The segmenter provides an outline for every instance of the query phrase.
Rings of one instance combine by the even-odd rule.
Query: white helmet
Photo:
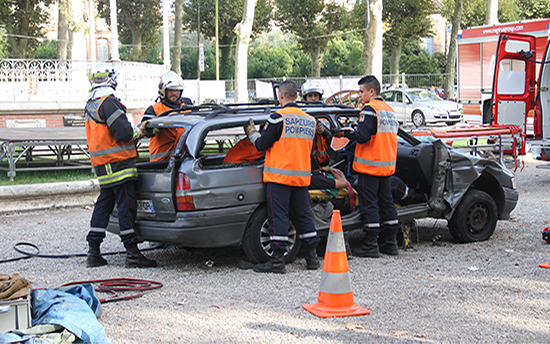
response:
[[[101,87],[110,87],[116,90],[117,84],[116,78],[118,74],[112,65],[108,63],[102,62],[95,62],[89,70],[88,75],[89,81],[93,89]]]
[[[303,84],[301,89],[302,97],[304,100],[306,96],[311,93],[316,93],[320,94],[321,98],[322,98],[324,92],[319,82],[312,80],[310,80]]]
[[[175,71],[169,71],[161,76],[160,81],[158,86],[159,90],[159,94],[161,98],[165,98],[166,94],[166,89],[179,90],[183,92],[184,88],[184,82],[182,78]]]

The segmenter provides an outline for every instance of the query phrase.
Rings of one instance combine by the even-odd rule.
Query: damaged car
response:
[[[263,125],[277,106],[268,105],[233,106],[229,105],[203,104],[169,111],[148,122],[148,128],[184,128],[185,132],[178,143],[174,156],[166,161],[139,163],[136,189],[138,212],[134,228],[140,240],[180,245],[192,248],[211,248],[241,245],[248,259],[255,263],[267,261],[272,254],[268,232],[268,220],[264,185],[262,180],[263,158],[243,163],[224,163],[224,158],[230,148],[247,136],[243,128],[251,117],[258,126]],[[420,218],[429,217],[447,219],[451,235],[460,243],[489,240],[499,221],[508,219],[518,200],[518,193],[514,186],[514,174],[496,162],[463,153],[438,140],[423,142],[400,129],[396,174],[410,187],[426,196],[426,202],[397,207],[400,223],[409,224]],[[310,191],[315,228],[320,235],[327,235],[330,224],[330,214],[326,215],[327,206],[341,210],[343,231],[359,229],[363,226],[355,191],[350,187],[336,192]],[[300,105],[304,111],[334,128],[355,125],[361,110],[348,106],[317,103]],[[351,168],[354,146],[352,142],[340,142],[340,146],[329,148],[331,165],[345,172],[347,179],[353,184],[355,172]],[[285,257],[287,263],[294,260],[300,247],[300,243],[290,215],[289,243]],[[119,233],[116,209],[111,216],[108,232]]]

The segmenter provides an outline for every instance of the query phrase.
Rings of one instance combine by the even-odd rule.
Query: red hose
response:
[[[115,295],[107,298],[99,299],[100,303],[104,303],[132,299],[140,297],[144,295],[144,292],[132,295],[124,296],[118,296],[117,291],[143,291],[155,289],[162,287],[162,283],[156,281],[130,278],[113,278],[109,279],[92,280],[71,282],[61,285],[65,286],[91,283],[89,284],[99,283],[98,287],[93,288],[97,291],[110,293]]]

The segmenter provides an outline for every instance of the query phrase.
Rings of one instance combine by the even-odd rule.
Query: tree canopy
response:
[[[10,56],[18,58],[30,58],[43,37],[42,30],[48,18],[47,7],[52,4],[52,0],[0,0],[0,23],[5,28],[10,46]]]
[[[134,61],[145,61],[148,54],[153,50],[157,49],[161,41],[159,34],[162,22],[160,8],[160,2],[147,0],[117,0],[117,26],[119,33],[119,38],[122,44],[131,46],[128,50],[130,59]],[[110,24],[110,5],[109,0],[99,0],[97,6],[99,16],[103,18]]]
[[[322,59],[322,55],[327,48],[333,34],[344,29],[347,23],[347,12],[344,6],[331,3],[325,4],[324,0],[276,0],[277,5],[276,20],[281,26],[284,32],[292,33],[298,37],[298,44],[305,53],[311,54],[312,62],[312,68],[311,75],[318,77],[320,74]]]
[[[223,79],[232,79],[234,71],[233,54],[236,37],[234,30],[235,26],[242,20],[244,4],[244,0],[218,0],[219,30],[219,43],[221,52],[220,61],[220,77]],[[199,18],[197,9],[200,9],[200,34],[210,38],[215,36],[215,0],[184,0],[183,5],[183,22],[184,28],[190,31],[196,31]],[[255,10],[254,20],[252,33],[253,37],[268,28],[272,15],[273,8],[268,0],[258,0]]]

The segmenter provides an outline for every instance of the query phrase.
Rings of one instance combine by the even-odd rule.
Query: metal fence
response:
[[[52,60],[0,59],[0,104],[8,102],[59,102],[68,101],[85,102],[90,86],[87,79],[87,71],[94,61]],[[157,87],[159,78],[166,70],[166,66],[134,62],[120,61],[115,66],[119,72],[117,94],[124,102],[153,102],[157,96]],[[310,78],[301,77],[289,78],[283,77],[260,79],[248,79],[249,99],[272,97],[272,90],[268,90],[272,82],[291,80],[295,82],[299,87],[308,80],[315,80],[320,82],[324,91],[324,99],[335,93],[345,90],[358,90],[357,82],[362,76],[336,76],[332,77]],[[206,91],[215,87],[226,91],[217,92],[219,98],[229,102],[234,98],[235,80],[211,81],[185,80],[186,86],[185,94],[191,98],[197,103],[213,101],[206,96]],[[442,88],[446,74],[400,74],[398,75],[382,75],[382,82],[383,88],[390,86],[397,76],[400,85],[404,84],[410,87],[428,87]]]

